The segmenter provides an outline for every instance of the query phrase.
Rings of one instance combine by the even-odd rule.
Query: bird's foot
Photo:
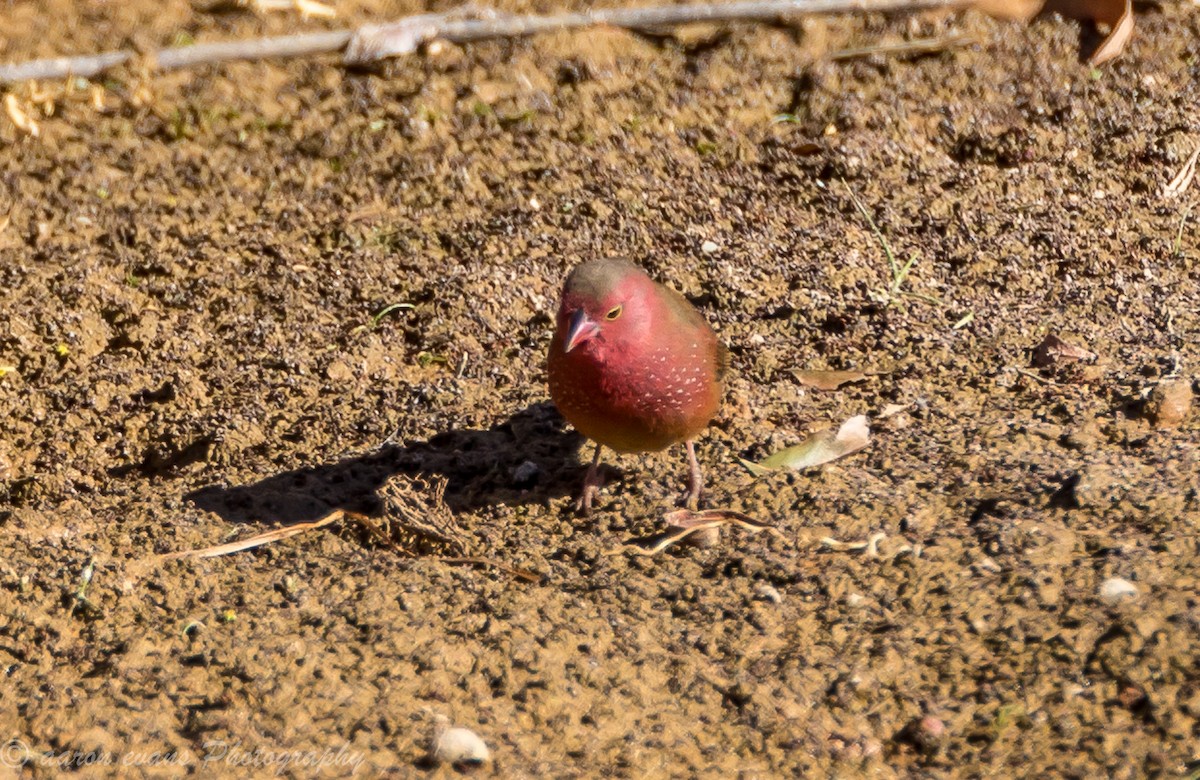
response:
[[[590,516],[594,501],[604,484],[604,478],[601,472],[599,463],[601,448],[597,445],[592,462],[585,476],[584,483],[580,495],[575,504],[575,511],[586,516]]]
[[[703,485],[703,479],[700,467],[695,454],[693,441],[688,440],[686,445],[689,467],[689,471],[687,491],[681,495],[678,504],[693,512],[697,511],[704,492]]]
[[[600,488],[603,486],[602,482],[597,484],[589,483],[585,483],[579,497],[575,503],[575,511],[586,516],[590,516],[595,498],[599,495]]]

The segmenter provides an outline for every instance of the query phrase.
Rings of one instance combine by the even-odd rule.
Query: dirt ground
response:
[[[1200,361],[1200,251],[1193,191],[1169,200],[1160,193],[1200,142],[1200,15],[1189,3],[1141,7],[1131,49],[1098,71],[1082,59],[1096,37],[1077,22],[1045,17],[1026,27],[967,13],[806,20],[790,27],[736,25],[637,35],[608,30],[472,45],[352,73],[329,58],[210,67],[150,76],[136,66],[88,83],[25,85],[11,92],[41,126],[34,139],[0,116],[0,754],[7,771],[41,778],[90,762],[84,773],[373,776],[453,775],[424,759],[437,716],[477,732],[493,753],[475,775],[508,777],[1194,776],[1200,755],[1200,413],[1186,409]],[[621,545],[657,532],[685,479],[683,452],[607,458],[609,484],[590,520],[571,511],[589,451],[549,405],[543,363],[563,274],[582,258],[625,252],[696,301],[733,354],[724,408],[699,443],[710,503],[775,524],[781,536],[728,530],[714,547],[680,546],[648,558]],[[423,10],[415,5],[340,3],[336,22],[205,12],[182,2],[7,3],[0,49],[3,61],[349,25]],[[820,469],[751,477],[737,458],[757,459],[861,413],[872,417],[868,449]],[[161,561],[156,556],[230,541],[342,508],[370,512],[390,545],[352,521],[223,558]],[[933,53],[834,57],[851,48],[967,35],[972,41]],[[797,369],[854,369],[872,376],[832,392],[801,384]],[[444,555],[477,556],[537,574],[533,583],[502,567],[444,563]],[[822,538],[858,543],[882,532],[878,556],[828,548]],[[1038,353],[1049,335],[1095,356]],[[882,244],[912,271],[895,285]],[[554,10],[517,0],[507,10]]]

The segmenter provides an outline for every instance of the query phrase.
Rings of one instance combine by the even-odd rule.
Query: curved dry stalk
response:
[[[609,556],[625,552],[639,555],[652,556],[700,532],[732,525],[754,534],[765,531],[785,541],[786,537],[774,526],[734,510],[716,509],[697,511],[679,509],[665,515],[664,520],[668,526],[676,530],[649,538],[657,541],[647,546],[631,541],[617,548],[605,552],[604,555]]]

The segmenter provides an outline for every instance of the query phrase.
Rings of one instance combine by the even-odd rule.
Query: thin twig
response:
[[[631,9],[605,9],[540,16],[480,14],[488,18],[466,18],[463,10],[409,17],[384,25],[369,25],[359,29],[300,34],[239,41],[197,44],[164,49],[147,56],[147,64],[165,70],[239,60],[296,57],[345,51],[348,63],[357,64],[415,51],[421,43],[438,38],[458,43],[500,38],[524,37],[538,33],[605,25],[629,29],[638,29],[703,22],[770,21],[785,16],[880,12],[910,12],[927,9],[968,6],[968,0],[744,0],[740,2],[661,6]],[[0,66],[0,82],[13,83],[37,79],[58,79],[73,76],[92,77],[140,56],[133,50],[121,50],[86,56],[50,58]]]
[[[248,538],[233,542],[199,549],[174,552],[158,556],[157,561],[162,562],[179,559],[220,557],[244,551],[325,527],[342,520],[351,520],[357,522],[378,542],[395,552],[406,553],[401,547],[395,544],[371,518],[360,513],[336,508],[315,521],[298,523],[264,532]],[[501,561],[481,556],[428,556],[429,559],[452,565],[463,565],[489,567],[497,569],[524,581],[534,583],[542,582],[542,576],[530,570],[512,566]],[[87,584],[80,589],[78,596],[81,600]]]

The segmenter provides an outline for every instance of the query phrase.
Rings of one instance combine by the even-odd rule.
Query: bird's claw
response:
[[[677,506],[684,508],[692,512],[697,512],[699,509],[700,501],[704,494],[703,490],[689,486],[688,490],[681,494],[676,502]]]
[[[593,503],[595,498],[599,493],[599,486],[592,484],[585,484],[581,493],[575,504],[575,511],[586,516],[591,516]]]
[[[604,478],[599,467],[599,448],[585,477],[581,493],[575,504],[575,511],[586,516],[590,516],[594,502],[604,484]]]

